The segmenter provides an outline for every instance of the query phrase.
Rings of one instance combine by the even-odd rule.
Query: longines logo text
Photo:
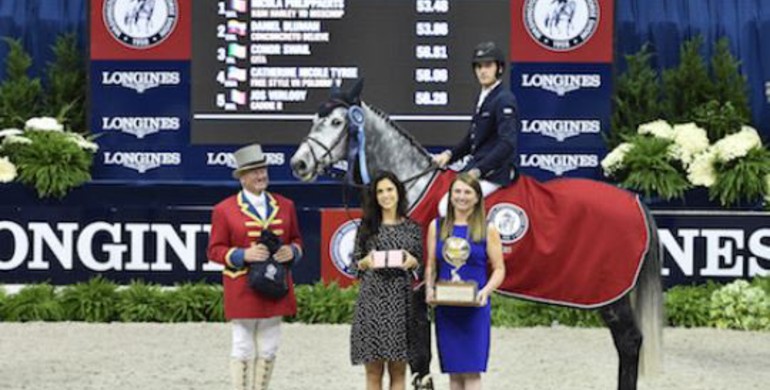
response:
[[[521,128],[523,133],[536,133],[553,138],[560,142],[564,141],[565,139],[583,134],[598,134],[601,130],[601,122],[598,120],[546,120],[537,119],[533,120],[522,120],[522,126]]]
[[[108,86],[115,85],[136,90],[139,93],[143,93],[147,90],[157,87],[164,86],[173,86],[181,84],[181,77],[180,72],[176,71],[117,71],[113,72],[107,71],[102,71],[102,85]]]
[[[601,88],[601,76],[597,74],[522,74],[522,75],[522,81],[521,86],[527,88],[540,88],[555,93],[559,96],[563,96],[567,93],[584,88]]]
[[[166,131],[179,130],[181,121],[179,117],[102,117],[102,126],[103,130],[114,130],[129,134],[141,139],[150,134],[157,133],[161,131]]]
[[[599,163],[598,155],[592,154],[522,154],[520,161],[522,167],[535,167],[552,172],[559,177],[566,172],[582,168],[593,168],[598,167]]]
[[[193,223],[176,225],[161,223],[120,223],[96,221],[83,224],[76,222],[30,222],[25,226],[14,221],[0,220],[0,246],[13,249],[0,255],[0,271],[9,271],[17,269],[50,270],[53,262],[58,262],[58,266],[66,270],[85,268],[95,272],[125,271],[180,272],[180,267],[187,271],[217,271],[222,269],[220,264],[198,260],[206,256],[201,256],[196,251],[201,242],[205,242],[210,231],[210,225]],[[153,254],[146,253],[144,248],[155,248]]]
[[[104,165],[117,165],[136,170],[140,173],[144,173],[150,170],[163,166],[177,166],[181,164],[181,154],[177,152],[104,152]]]
[[[209,166],[226,166],[235,169],[237,166],[233,153],[223,152],[208,152],[206,164]],[[285,162],[285,153],[267,152],[264,154],[268,165],[277,166],[283,165]]]

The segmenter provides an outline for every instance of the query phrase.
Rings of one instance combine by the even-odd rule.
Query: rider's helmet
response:
[[[493,41],[479,43],[474,49],[472,59],[472,66],[482,62],[492,61],[496,62],[498,66],[497,75],[498,79],[503,74],[505,67],[505,57],[502,51],[498,48]]]

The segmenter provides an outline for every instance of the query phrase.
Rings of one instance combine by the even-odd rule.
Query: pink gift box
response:
[[[372,256],[373,260],[373,267],[376,268],[386,268],[387,266],[387,251],[374,251]]]
[[[374,251],[372,255],[373,264],[373,268],[385,268],[402,267],[404,260],[404,254],[402,250],[389,250],[385,251]]]
[[[388,250],[387,253],[387,259],[388,267],[402,267],[404,260],[404,254],[402,250]]]

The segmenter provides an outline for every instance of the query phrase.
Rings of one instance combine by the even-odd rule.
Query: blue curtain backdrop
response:
[[[645,42],[650,42],[656,54],[655,65],[660,69],[675,66],[679,60],[679,48],[682,41],[699,34],[705,37],[704,55],[710,58],[715,40],[723,36],[729,37],[732,51],[742,62],[742,69],[749,82],[754,124],[762,131],[766,139],[770,139],[770,106],[766,90],[766,83],[770,82],[770,0],[616,0],[616,50],[619,59],[624,54],[637,52]],[[0,36],[9,36],[23,39],[25,47],[34,59],[34,75],[41,75],[45,65],[52,57],[50,48],[59,32],[76,31],[82,45],[87,31],[86,14],[88,0],[0,0]],[[7,51],[7,45],[0,43],[0,63],[4,62]],[[623,68],[622,61],[617,64]]]
[[[53,59],[51,48],[58,34],[69,32],[76,32],[82,48],[85,44],[87,29],[87,10],[88,0],[0,0],[0,37],[10,37],[22,40],[24,47],[33,59],[32,74],[38,76],[43,74],[47,63]],[[0,80],[5,79],[5,59],[8,52],[8,45],[4,42],[0,42]]]

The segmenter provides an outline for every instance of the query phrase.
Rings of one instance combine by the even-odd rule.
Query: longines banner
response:
[[[542,180],[566,176],[601,178],[601,171],[599,163],[606,153],[602,134],[609,130],[611,112],[614,5],[613,0],[512,0],[511,45],[511,87],[518,100],[520,110],[519,165],[524,172]]]
[[[136,279],[168,285],[181,282],[204,280],[215,282],[221,280],[221,266],[207,261],[205,250],[210,229],[210,207],[140,206],[116,207],[105,203],[82,206],[0,206],[0,284],[25,284],[49,281],[54,284],[69,284],[88,280],[97,275],[123,283]],[[700,282],[710,279],[724,281],[770,274],[770,230],[767,226],[768,213],[689,211],[655,211],[663,257],[662,273],[667,286]],[[307,256],[295,268],[295,279],[303,283],[311,283],[320,279],[347,285],[354,281],[352,253],[360,210],[322,209],[319,222],[317,210],[300,210],[298,216],[303,225]]]

